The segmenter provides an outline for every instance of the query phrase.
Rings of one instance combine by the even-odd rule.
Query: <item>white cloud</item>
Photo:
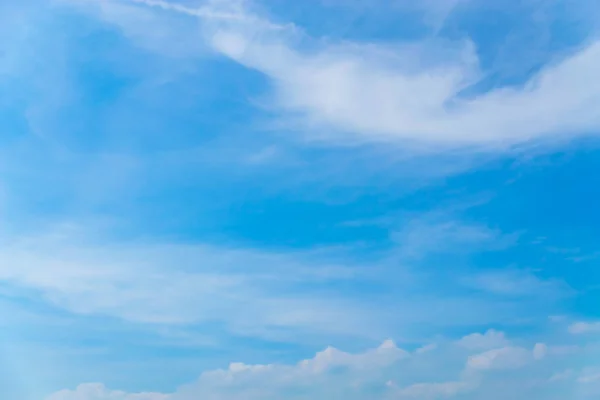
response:
[[[519,347],[509,346],[490,350],[469,357],[467,363],[467,367],[473,370],[509,369],[514,369],[523,367],[531,360],[532,354],[529,350]]]
[[[547,299],[563,296],[573,291],[565,282],[559,280],[549,279],[540,279],[533,273],[523,270],[500,269],[498,270],[491,270],[479,273],[474,272],[463,279],[465,286],[483,291],[491,294],[518,298],[535,297]]]
[[[599,398],[600,394],[600,369],[596,366],[590,366],[584,368],[577,372],[574,378],[578,392],[581,393],[581,397],[585,399],[595,399]]]
[[[280,36],[262,32],[249,36],[243,33],[246,28],[230,27],[215,30],[212,38],[213,46],[227,56],[249,67],[261,71],[273,80],[277,104],[285,110],[301,114],[313,123],[360,135],[372,139],[398,139],[406,141],[450,145],[504,146],[522,143],[530,140],[554,138],[585,133],[600,126],[600,118],[595,111],[600,103],[600,85],[594,77],[600,62],[600,43],[594,43],[556,64],[545,68],[522,87],[502,88],[464,98],[459,95],[460,91],[478,79],[477,57],[471,43],[453,44],[444,52],[431,43],[418,43],[412,46],[383,47],[372,45],[325,45],[320,50],[309,52],[297,49]]]
[[[533,350],[533,356],[536,360],[540,360],[544,358],[547,355],[548,351],[548,347],[546,344],[542,343],[536,343]]]
[[[554,373],[548,380],[548,382],[556,382],[563,381],[569,379],[573,376],[574,372],[572,369],[566,369],[566,370]]]
[[[393,240],[403,246],[405,256],[413,258],[419,258],[432,253],[443,253],[449,251],[458,252],[462,249],[469,251],[482,248],[489,249],[500,249],[508,247],[514,243],[514,236],[506,235],[482,225],[460,221],[450,215],[431,213],[427,215],[415,217],[403,223],[401,229],[392,235]]]
[[[221,1],[196,9],[161,1],[131,1],[198,18],[203,21],[208,45],[221,54],[249,68],[262,72],[273,84],[275,106],[303,120],[302,125],[314,128],[312,132],[333,131],[353,134],[355,138],[371,140],[399,140],[406,144],[424,144],[436,146],[477,146],[483,148],[512,146],[536,140],[562,139],[589,133],[600,128],[600,117],[596,111],[600,106],[600,83],[595,77],[600,64],[600,42],[593,42],[573,54],[544,67],[524,85],[516,87],[502,87],[464,97],[460,92],[478,81],[482,74],[475,48],[471,42],[438,42],[430,40],[392,45],[353,43],[337,44],[306,37],[291,25],[279,25],[248,11],[237,1],[232,7]],[[126,19],[117,21],[122,26],[129,24]],[[153,27],[145,34],[152,35]]]
[[[575,322],[568,327],[568,329],[571,334],[579,334],[596,333],[600,333],[600,322]]]
[[[506,338],[504,333],[491,329],[482,334],[480,333],[474,333],[466,336],[460,339],[457,344],[470,350],[485,350],[503,347],[508,345],[509,342]]]
[[[600,373],[593,373],[591,374],[586,374],[581,376],[576,380],[580,383],[587,384],[593,383],[600,382]]]
[[[330,292],[324,297],[310,294],[309,286],[353,279],[358,271],[355,267],[315,260],[309,253],[297,254],[282,254],[205,245],[138,244],[111,243],[93,244],[82,239],[80,230],[60,229],[51,235],[5,240],[0,246],[0,282],[27,296],[38,295],[51,304],[76,314],[91,315],[107,315],[138,323],[181,325],[216,320],[224,321],[232,332],[262,336],[273,330],[284,328],[343,334],[354,332],[360,336],[368,333],[360,326],[368,325],[371,333],[379,330],[374,311],[367,312],[366,306]],[[301,290],[294,289],[299,284],[310,285]]]
[[[425,345],[421,347],[414,351],[418,354],[421,354],[429,352],[434,350],[438,347],[437,343],[430,343],[432,344]]]
[[[82,384],[74,390],[63,390],[50,395],[46,400],[167,400],[169,395],[157,393],[141,393],[131,394],[121,391],[114,391],[110,390],[101,384]]]
[[[542,348],[536,344],[534,352],[523,348],[509,346],[476,354],[464,349],[457,353],[453,342],[445,342],[426,353],[415,352],[411,354],[398,348],[392,341],[385,341],[380,347],[360,353],[349,353],[330,347],[311,358],[294,364],[257,364],[231,363],[227,368],[207,371],[201,374],[195,382],[182,386],[172,393],[150,393],[130,394],[120,391],[112,391],[99,384],[81,385],[73,390],[63,390],[50,396],[45,400],[226,400],[237,399],[252,400],[345,398],[355,400],[379,399],[383,400],[412,399],[419,400],[489,398],[491,391],[497,390],[494,382],[498,378],[506,392],[513,393],[516,400],[528,400],[532,397],[543,399],[547,383],[555,385],[570,383],[562,375],[546,378],[544,385],[539,386],[539,377],[545,376],[550,358],[541,363],[535,363],[533,354]],[[580,383],[592,382],[598,379],[591,369],[581,375]],[[508,370],[525,368],[516,375],[505,375]],[[540,392],[531,392],[532,387]]]
[[[359,355],[354,355],[340,351],[330,346],[325,350],[317,354],[313,359],[304,361],[299,365],[310,370],[319,371],[325,370],[331,367],[340,366],[345,366],[359,369],[363,368],[382,367],[393,363],[409,355],[407,352],[398,348],[393,341],[388,340],[376,349]]]
[[[0,242],[0,282],[19,296],[30,296],[74,314],[112,317],[153,328],[162,325],[172,325],[182,328],[219,320],[227,334],[281,339],[327,337],[352,336],[379,340],[394,335],[412,336],[437,333],[439,327],[495,323],[529,312],[538,313],[540,308],[524,308],[521,302],[512,305],[503,298],[488,299],[476,293],[455,294],[464,288],[456,276],[437,276],[427,265],[414,268],[402,265],[405,256],[402,250],[365,263],[358,263],[343,249],[277,252],[254,249],[237,249],[200,243],[191,245],[162,243],[121,242],[117,243],[89,236],[90,229],[68,227],[54,229],[47,235],[23,236]],[[502,333],[491,331],[464,341],[502,341]],[[379,288],[357,296],[355,291],[346,289],[348,283]],[[440,294],[436,291],[437,287],[452,288],[453,295]]]
[[[471,385],[466,382],[457,381],[455,382],[431,383],[417,383],[397,391],[396,396],[401,399],[405,398],[422,399],[448,398],[453,397],[459,393],[470,389]]]
[[[365,399],[377,392],[381,399],[408,398],[431,399],[449,397],[474,386],[470,383],[460,381],[444,382],[411,382],[407,378],[412,364],[422,362],[418,354],[412,355],[396,346],[393,342],[388,340],[375,349],[356,354],[349,353],[330,347],[316,354],[314,358],[301,361],[294,365],[271,364],[267,365],[250,365],[242,363],[231,363],[227,369],[215,370],[204,372],[195,383],[183,386],[174,393],[166,394],[155,393],[137,394],[128,394],[121,391],[111,391],[101,384],[82,384],[74,390],[63,390],[51,395],[47,400],[187,400],[199,399],[222,400],[231,399],[262,400],[286,398],[294,399],[315,398],[329,398],[340,396],[351,399]],[[435,379],[436,372],[432,370],[430,376]]]
[[[295,365],[250,365],[242,363],[231,363],[227,369],[209,371],[202,373],[197,382],[182,387],[174,393],[168,394],[151,393],[143,394],[127,394],[121,391],[110,391],[102,384],[93,384],[81,385],[74,390],[64,390],[51,395],[47,400],[188,400],[201,398],[213,400],[222,399],[276,399],[294,391],[303,393],[300,397],[290,394],[290,398],[304,398],[325,393],[345,394],[357,399],[353,392],[365,393],[365,386],[380,384],[382,388],[386,387],[383,372],[392,365],[408,358],[409,354],[397,347],[393,342],[388,340],[376,349],[357,354],[347,353],[331,347],[317,354],[314,358],[301,361]],[[340,367],[343,371],[340,377]]]

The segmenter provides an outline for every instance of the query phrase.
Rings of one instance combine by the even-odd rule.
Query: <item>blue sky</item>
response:
[[[294,2],[281,0],[0,0],[0,397],[17,400],[374,399],[589,400],[600,396],[600,251],[600,176],[600,79],[599,5],[589,0],[425,0],[311,0]]]

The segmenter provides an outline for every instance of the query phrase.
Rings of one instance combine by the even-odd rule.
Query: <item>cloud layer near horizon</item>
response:
[[[310,358],[293,365],[249,365],[241,363],[231,363],[228,368],[204,372],[195,383],[183,386],[173,393],[128,393],[110,390],[101,384],[84,384],[73,390],[64,390],[50,395],[47,400],[190,400],[201,398],[211,400],[244,399],[248,400],[293,399],[319,399],[344,398],[360,400],[373,399],[414,399],[427,400],[451,398],[500,400],[509,397],[516,400],[535,398],[560,399],[566,396],[573,399],[592,399],[600,390],[600,379],[594,379],[590,370],[567,369],[574,358],[588,350],[574,346],[554,346],[537,343],[530,349],[509,341],[501,332],[490,330],[482,334],[478,333],[466,336],[457,341],[446,341],[428,345],[410,352],[398,348],[394,342],[388,340],[378,347],[363,353],[352,354],[330,347]]]

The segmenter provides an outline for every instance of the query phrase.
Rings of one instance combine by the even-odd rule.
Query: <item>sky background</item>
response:
[[[12,400],[215,400],[325,399],[590,400],[600,397],[600,141],[600,5],[590,0],[305,0],[0,0],[0,398]]]

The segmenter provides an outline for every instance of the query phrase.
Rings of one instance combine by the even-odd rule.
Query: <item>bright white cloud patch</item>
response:
[[[215,50],[243,65],[261,72],[272,80],[275,104],[282,110],[303,118],[305,126],[355,134],[366,139],[402,140],[406,143],[426,143],[431,145],[454,146],[506,147],[536,140],[562,139],[592,132],[600,128],[600,117],[596,111],[600,106],[600,81],[594,77],[600,65],[600,43],[592,42],[578,51],[542,68],[523,85],[512,87],[500,87],[464,96],[461,92],[482,78],[476,49],[470,41],[452,42],[429,40],[391,45],[348,43],[342,44],[321,43],[318,39],[299,36],[296,29],[277,25],[246,11],[239,3],[230,11],[222,12],[223,2],[213,11],[206,7],[195,9],[158,1],[136,1],[135,3],[201,18],[205,23],[207,43]],[[310,51],[297,43],[310,42]],[[118,20],[118,24],[127,25],[128,21]]]
[[[531,140],[584,133],[600,127],[600,118],[595,111],[600,104],[600,83],[593,77],[600,66],[600,44],[595,43],[557,64],[545,68],[522,87],[495,89],[489,92],[463,97],[460,92],[478,79],[477,57],[470,43],[454,45],[455,51],[443,52],[446,57],[433,56],[439,49],[426,43],[418,44],[414,47],[382,48],[360,45],[339,47],[329,46],[311,53],[295,49],[275,35],[249,37],[233,28],[216,31],[213,38],[215,48],[240,63],[259,70],[272,78],[277,89],[276,100],[286,110],[303,113],[312,122],[325,124],[343,131],[361,134],[368,138],[383,138],[452,145],[456,144],[499,145],[516,144]]]
[[[516,346],[507,341],[507,346],[477,353],[463,347],[464,343],[472,341],[475,335],[470,335],[455,342],[445,342],[425,353],[420,351],[408,352],[400,349],[391,341],[387,341],[377,348],[363,353],[351,354],[331,347],[317,354],[314,358],[301,361],[294,365],[271,364],[267,365],[249,365],[241,363],[232,363],[228,368],[204,372],[195,383],[183,386],[174,393],[164,394],[158,393],[128,394],[118,391],[112,391],[99,384],[82,385],[73,390],[64,390],[51,395],[47,400],[191,400],[201,399],[220,400],[240,399],[251,400],[348,398],[357,400],[378,399],[473,399],[489,394],[491,399],[495,380],[500,378],[505,386],[523,393],[512,398],[525,400],[536,393],[541,393],[551,384],[580,384],[592,382],[596,377],[590,372],[582,372],[577,382],[572,371],[569,375],[549,369],[539,361],[546,352],[546,345],[536,344],[532,350]],[[503,375],[507,371],[519,371],[518,375]],[[539,386],[539,379],[545,380],[544,386]]]

